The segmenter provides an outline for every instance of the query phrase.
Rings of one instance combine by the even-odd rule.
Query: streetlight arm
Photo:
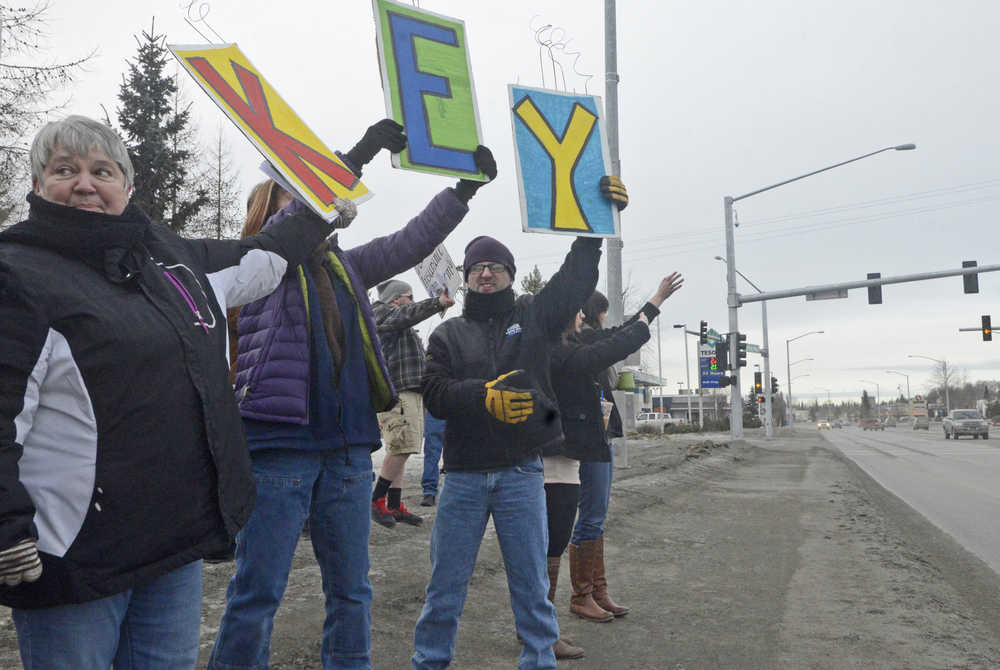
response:
[[[745,280],[751,286],[759,293],[763,293],[763,290],[759,288],[756,284],[745,275],[737,269],[734,268],[735,273]],[[727,263],[726,259],[718,255],[713,258],[722,262]]]
[[[887,151],[892,150],[902,151],[905,150],[912,150],[916,148],[914,144],[903,144],[894,146],[887,147],[847,160],[804,174],[746,193],[742,195],[731,198],[732,202],[736,202],[741,200],[773,189],[841,166]]]
[[[791,342],[809,335],[814,334],[823,334],[824,332],[822,329],[817,331],[810,331],[799,336],[786,340],[786,342]]]

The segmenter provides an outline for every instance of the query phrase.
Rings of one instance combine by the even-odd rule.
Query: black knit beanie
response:
[[[497,240],[488,236],[479,236],[470,241],[466,248],[463,263],[464,278],[467,282],[470,268],[477,263],[486,262],[501,262],[507,269],[512,281],[516,272],[516,268],[512,254],[508,248]]]

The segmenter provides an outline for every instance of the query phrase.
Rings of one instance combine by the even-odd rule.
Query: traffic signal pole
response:
[[[740,372],[737,355],[739,343],[738,320],[739,296],[737,292],[736,277],[733,204],[735,199],[727,195],[724,199],[726,248],[727,284],[727,298],[729,329],[729,346],[731,366],[730,413],[731,439],[737,440],[743,439],[743,408],[741,399]]]

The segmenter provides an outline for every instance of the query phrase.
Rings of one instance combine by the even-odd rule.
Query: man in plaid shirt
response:
[[[419,527],[424,518],[408,511],[400,499],[405,464],[410,454],[419,453],[423,435],[424,410],[421,392],[421,383],[425,362],[425,350],[414,326],[434,315],[442,313],[455,302],[447,293],[414,303],[412,289],[409,284],[399,280],[390,280],[378,286],[378,300],[373,305],[376,326],[392,381],[399,394],[399,404],[391,410],[378,414],[386,453],[372,499],[372,519],[384,527],[392,527],[399,521]]]

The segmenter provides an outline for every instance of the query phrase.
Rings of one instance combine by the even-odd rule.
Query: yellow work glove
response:
[[[509,424],[525,422],[534,410],[534,403],[532,391],[512,386],[510,382],[517,381],[511,377],[518,376],[526,377],[524,370],[516,370],[504,374],[485,384],[486,391],[485,404],[487,411],[498,421]]]
[[[617,207],[620,212],[627,207],[629,200],[626,187],[620,178],[616,176],[605,176],[600,179],[599,187],[603,196]]]

